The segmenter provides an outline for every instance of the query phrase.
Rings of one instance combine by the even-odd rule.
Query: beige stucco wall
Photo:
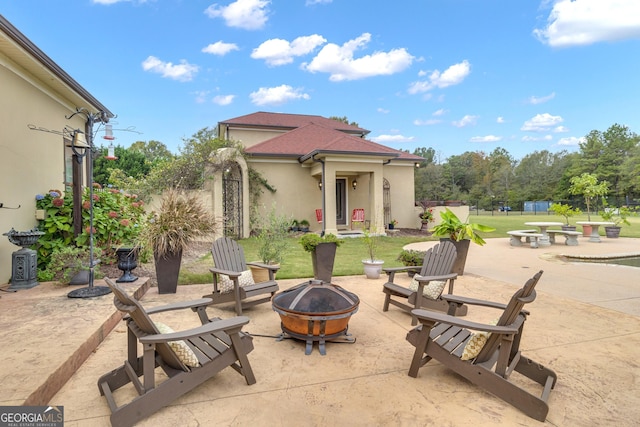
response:
[[[230,141],[241,142],[244,147],[250,147],[264,141],[285,133],[285,131],[267,130],[242,129],[234,128],[230,128],[227,133],[226,128],[222,127],[220,136]]]
[[[68,120],[64,117],[75,111],[75,106],[59,94],[55,93],[42,83],[34,79],[25,71],[0,52],[0,85],[2,92],[0,99],[0,202],[6,207],[14,207],[21,206],[20,209],[0,209],[0,234],[8,231],[12,227],[19,231],[25,231],[37,225],[35,217],[35,195],[53,189],[64,190],[64,152],[63,137],[56,134],[30,130],[28,124],[61,132],[66,124],[84,130],[84,120],[80,117]],[[6,284],[11,275],[11,255],[18,247],[8,242],[6,236],[0,236],[0,284]]]

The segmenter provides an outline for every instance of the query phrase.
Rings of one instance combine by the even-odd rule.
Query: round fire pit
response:
[[[357,312],[359,304],[359,297],[339,286],[317,280],[311,280],[277,294],[273,297],[272,304],[273,309],[280,315],[283,338],[287,335],[299,339],[307,341],[306,354],[310,354],[313,342],[318,341],[320,345],[320,354],[326,354],[324,345],[326,341],[339,342],[355,342],[354,338],[348,338],[348,323],[351,316]]]

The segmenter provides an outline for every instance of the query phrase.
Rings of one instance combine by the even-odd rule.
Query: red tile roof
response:
[[[333,129],[339,130],[353,134],[367,134],[371,131],[359,127],[351,125],[335,120],[316,115],[287,114],[283,113],[258,112],[234,118],[220,122],[221,125],[239,125],[253,127],[288,129],[293,129],[298,128],[310,123],[317,123]]]
[[[306,158],[317,152],[331,152],[348,154],[386,156],[400,160],[415,161],[422,161],[421,157],[398,150],[358,137],[315,123],[310,123],[245,149],[246,153],[256,156],[285,156]]]

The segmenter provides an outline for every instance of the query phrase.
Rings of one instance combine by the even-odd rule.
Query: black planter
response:
[[[117,266],[123,273],[120,278],[115,281],[118,283],[128,283],[136,281],[138,278],[130,272],[136,268],[137,268],[137,256],[138,250],[135,248],[131,248],[125,247],[116,249],[117,262]]]
[[[606,226],[605,229],[606,237],[609,238],[618,238],[620,233],[621,227],[617,226]]]
[[[455,241],[448,238],[441,238],[440,241],[451,241],[456,248],[457,256],[452,269],[452,273],[455,273],[461,276],[464,272],[464,269],[471,240],[466,239],[459,241]]]
[[[176,253],[166,254],[165,256],[161,257],[154,253],[155,266],[158,285],[158,290],[159,294],[176,293],[181,262],[182,254],[182,250]]]
[[[312,261],[314,276],[315,279],[320,280],[327,283],[331,283],[332,275],[337,247],[336,243],[330,242],[318,244],[313,252],[311,252]]]
[[[568,225],[562,225],[561,229],[564,231],[576,231],[577,227],[576,226]]]

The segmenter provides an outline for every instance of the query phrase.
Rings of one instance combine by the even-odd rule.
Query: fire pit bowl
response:
[[[280,316],[283,335],[307,341],[307,349],[306,354],[310,353],[313,341],[319,341],[321,354],[325,354],[324,345],[325,341],[332,341],[341,336],[347,336],[348,323],[351,316],[357,312],[359,304],[359,297],[339,286],[317,280],[310,280],[273,296],[272,307]],[[354,342],[354,339],[345,339],[346,342]]]

